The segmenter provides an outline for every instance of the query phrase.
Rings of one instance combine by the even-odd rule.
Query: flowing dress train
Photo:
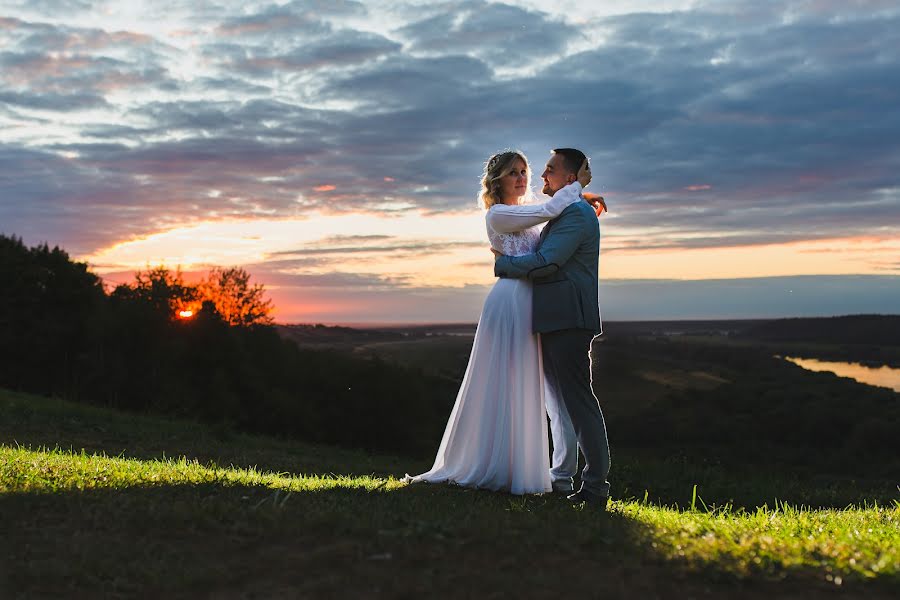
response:
[[[417,476],[404,478],[409,482],[454,483],[462,486],[521,494],[542,493],[552,491],[549,467],[549,449],[545,395],[552,392],[545,382],[538,335],[532,334],[532,284],[526,279],[499,279],[488,294],[480,316],[467,368],[432,468]],[[581,186],[576,183],[563,188],[548,202],[532,205],[494,205],[486,213],[487,234],[492,247],[506,255],[518,256],[534,252],[540,240],[540,224],[558,216],[572,202],[579,201]]]

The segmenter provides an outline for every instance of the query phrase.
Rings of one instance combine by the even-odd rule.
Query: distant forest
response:
[[[900,315],[851,315],[826,318],[791,318],[765,322],[756,325],[743,332],[743,336],[757,340],[802,342],[832,344],[857,344],[900,347]]]
[[[240,269],[213,269],[203,282],[188,285],[179,274],[162,267],[136,273],[134,281],[107,291],[86,264],[72,261],[64,250],[44,244],[29,248],[17,237],[0,236],[0,387],[54,396],[121,409],[185,417],[247,431],[297,437],[311,441],[408,453],[433,452],[456,392],[454,383],[374,358],[361,358],[320,350],[302,350],[292,341],[283,339],[271,324],[271,304],[265,299],[263,286],[249,284],[250,275]]]

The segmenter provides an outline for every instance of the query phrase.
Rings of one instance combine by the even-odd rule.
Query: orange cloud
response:
[[[712,189],[712,186],[707,184],[695,184],[697,185],[692,185],[682,188],[687,191],[700,191]]]
[[[335,190],[337,188],[333,185],[322,185],[314,187],[314,190],[318,192],[326,192]]]

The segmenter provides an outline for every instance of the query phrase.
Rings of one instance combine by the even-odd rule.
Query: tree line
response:
[[[789,318],[765,322],[754,326],[743,332],[740,337],[750,338],[762,341],[789,342],[806,342],[828,344],[847,344],[894,347],[900,346],[900,315],[864,314],[866,315],[849,315],[826,318]]]
[[[197,284],[186,283],[180,272],[159,267],[137,272],[133,281],[106,292],[101,279],[82,262],[73,261],[64,250],[43,244],[28,248],[19,237],[0,236],[0,386],[127,410],[178,416],[252,432],[290,436],[312,441],[414,454],[433,451],[454,398],[455,386],[415,369],[319,350],[301,350],[294,342],[281,338],[272,324],[272,306],[262,285],[250,283],[250,275],[241,268],[214,268]]]

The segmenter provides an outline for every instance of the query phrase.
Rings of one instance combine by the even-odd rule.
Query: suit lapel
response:
[[[546,225],[543,229],[540,236],[540,241],[543,242],[548,234],[556,219],[551,219],[553,220],[548,221]]]

